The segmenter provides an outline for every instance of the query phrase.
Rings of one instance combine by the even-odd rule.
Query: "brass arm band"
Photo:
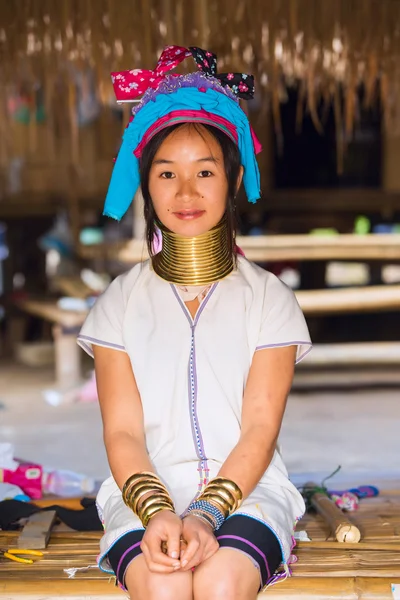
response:
[[[145,528],[153,516],[163,510],[175,511],[174,505],[166,487],[158,477],[154,473],[146,472],[133,474],[126,482],[123,487],[122,494],[123,500],[126,505],[132,509],[142,522]],[[140,502],[143,497],[146,498]]]
[[[167,490],[164,488],[166,487],[156,484],[146,483],[138,487],[133,490],[128,500],[128,505],[132,508],[133,512],[137,513],[141,498],[142,498],[151,492],[151,495],[159,494],[159,493],[167,495],[169,498]]]
[[[154,494],[144,500],[140,507],[138,511],[138,516],[144,514],[150,507],[159,503],[165,503],[173,507],[172,501],[167,494]]]
[[[209,493],[216,494],[222,497],[229,505],[234,507],[233,511],[234,510],[235,510],[237,506],[237,500],[229,490],[221,486],[218,486],[212,483],[210,483],[207,487],[206,489],[208,494]]]
[[[226,518],[236,510],[241,505],[243,498],[242,492],[237,484],[231,480],[221,477],[217,477],[209,482],[198,499],[199,500],[206,500],[221,510]]]
[[[230,514],[231,510],[231,505],[227,501],[217,494],[211,493],[207,493],[207,487],[198,499],[199,500],[205,500],[209,502],[215,506],[223,512],[225,519]]]
[[[209,484],[213,484],[220,485],[231,491],[234,496],[238,499],[239,503],[241,503],[243,499],[243,495],[241,490],[239,486],[233,481],[229,479],[222,477],[217,477],[212,480],[211,480]]]
[[[127,479],[123,487],[122,492],[122,496],[125,502],[127,494],[132,486],[134,486],[138,481],[146,479],[148,480],[152,480],[156,482],[160,482],[159,478],[154,473],[148,472],[143,472],[134,474]]]
[[[128,491],[127,498],[127,505],[130,506],[135,513],[137,512],[137,509],[140,498],[147,494],[151,492],[160,493],[168,493],[164,485],[160,482],[146,481],[142,483],[140,482],[135,486]]]
[[[144,527],[146,528],[151,518],[160,512],[164,510],[168,510],[172,512],[174,512],[174,510],[171,506],[170,504],[160,502],[160,503],[154,505],[148,508],[146,512],[142,514],[142,516],[141,520]]]
[[[129,506],[130,500],[135,493],[145,485],[149,485],[153,487],[153,489],[159,489],[167,491],[163,483],[158,479],[154,479],[144,478],[138,480],[134,483],[128,486],[127,487],[125,493],[123,497],[125,503]]]

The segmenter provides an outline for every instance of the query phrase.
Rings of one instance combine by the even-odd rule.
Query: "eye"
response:
[[[199,175],[201,177],[207,178],[213,175],[214,174],[210,171],[208,170],[204,170],[200,172]]]
[[[171,172],[167,171],[160,174],[160,177],[163,178],[168,179],[172,179],[174,176],[175,175]]]

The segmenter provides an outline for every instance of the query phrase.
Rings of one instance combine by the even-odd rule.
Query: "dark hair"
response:
[[[228,236],[228,242],[233,255],[236,257],[236,246],[235,241],[237,226],[235,207],[235,198],[237,190],[237,184],[241,166],[240,152],[236,144],[223,132],[219,129],[210,125],[193,123],[181,123],[166,128],[157,133],[148,143],[145,147],[142,154],[139,167],[140,171],[141,188],[144,200],[144,214],[146,225],[146,239],[149,255],[153,255],[152,245],[156,229],[156,224],[157,218],[149,191],[149,176],[151,167],[155,156],[162,143],[171,133],[181,127],[188,126],[193,127],[201,136],[203,127],[216,139],[221,148],[224,160],[224,165],[228,186],[227,203],[225,215],[227,220]]]

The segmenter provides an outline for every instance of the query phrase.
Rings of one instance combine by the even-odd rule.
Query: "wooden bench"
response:
[[[298,560],[293,566],[293,577],[269,588],[259,597],[271,600],[294,598],[365,600],[392,600],[391,583],[400,586],[400,489],[382,492],[379,497],[362,500],[358,510],[349,516],[361,530],[362,538],[359,544],[340,544],[336,542],[321,517],[307,514],[298,524],[297,531],[306,531],[311,542],[299,542],[294,552]],[[94,568],[78,571],[70,580],[64,569],[95,566],[101,532],[74,532],[63,526],[55,526],[48,546],[44,553],[44,558],[32,565],[22,565],[8,561],[0,562],[0,598],[20,598],[26,600],[47,600],[63,597],[96,600],[126,598],[126,594],[117,589],[109,576]],[[15,547],[18,533],[1,531],[0,536],[0,547]]]
[[[45,319],[53,324],[53,335],[55,347],[55,380],[57,387],[61,390],[69,389],[81,382],[81,353],[76,341],[77,334],[87,315],[87,311],[79,312],[64,310],[58,307],[56,301],[40,300],[24,300],[17,303],[19,309],[29,314]]]
[[[363,235],[343,234],[332,236],[297,235],[237,236],[237,243],[242,249],[249,260],[257,262],[335,260],[400,260],[400,234],[373,234]],[[82,258],[97,258],[119,260],[126,263],[133,264],[143,261],[148,257],[146,246],[143,240],[134,238],[129,240],[90,245],[80,245],[77,251]]]
[[[55,347],[55,380],[59,389],[68,389],[81,382],[81,352],[76,342],[77,334],[88,313],[67,311],[58,308],[55,302],[43,301],[24,301],[17,304],[21,309],[30,314],[41,317],[53,323],[53,332]],[[370,366],[396,366],[400,364],[400,342],[360,342],[356,343],[328,344],[315,344],[312,351],[304,362],[300,363],[300,369],[331,367]],[[305,315],[315,315],[325,306],[326,311],[335,314],[347,312],[358,311],[359,303],[363,298],[363,308],[372,310],[379,294],[373,287],[360,290],[324,290],[300,291],[296,294]],[[385,306],[388,311],[400,306],[400,286],[388,286],[389,288],[383,296],[380,311]]]

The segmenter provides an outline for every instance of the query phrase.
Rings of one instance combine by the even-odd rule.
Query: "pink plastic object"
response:
[[[32,499],[40,499],[42,496],[42,475],[43,471],[40,465],[29,463],[21,463],[15,471],[4,469],[0,469],[0,481],[18,486],[22,489],[24,493]]]

